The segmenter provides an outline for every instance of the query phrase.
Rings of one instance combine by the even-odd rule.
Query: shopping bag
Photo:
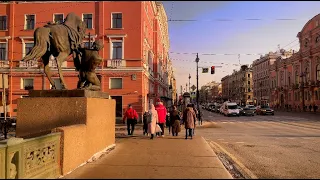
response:
[[[155,131],[156,133],[161,132],[162,132],[162,131],[159,125],[157,123]]]

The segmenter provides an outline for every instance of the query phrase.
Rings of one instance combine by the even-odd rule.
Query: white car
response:
[[[239,118],[240,114],[240,113],[237,103],[229,102],[225,102],[225,104],[224,102],[222,106],[223,110],[223,114],[226,116],[238,116]]]

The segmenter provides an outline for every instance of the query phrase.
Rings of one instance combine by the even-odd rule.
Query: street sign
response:
[[[196,87],[194,84],[191,88],[193,92],[194,90],[195,92]]]
[[[191,98],[196,98],[196,92],[191,92]]]
[[[202,68],[202,73],[208,73],[209,68]]]

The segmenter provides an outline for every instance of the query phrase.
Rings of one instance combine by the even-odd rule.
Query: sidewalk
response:
[[[156,138],[150,141],[149,137],[140,135],[142,132],[138,129],[135,134],[139,135],[130,137],[126,136],[117,139],[116,148],[108,154],[103,156],[96,161],[87,164],[77,169],[64,177],[65,179],[102,178],[107,179],[111,178],[118,179],[124,178],[129,179],[141,178],[146,179],[156,179],[167,178],[180,179],[193,178],[210,179],[225,178],[232,179],[232,177],[225,168],[211,148],[202,137],[196,136],[192,139],[185,140],[183,135],[184,131],[177,137],[168,136],[167,130],[165,138]]]

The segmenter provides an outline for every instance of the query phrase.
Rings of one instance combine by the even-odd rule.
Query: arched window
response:
[[[319,81],[320,81],[320,65],[319,63],[316,67],[316,80]]]

